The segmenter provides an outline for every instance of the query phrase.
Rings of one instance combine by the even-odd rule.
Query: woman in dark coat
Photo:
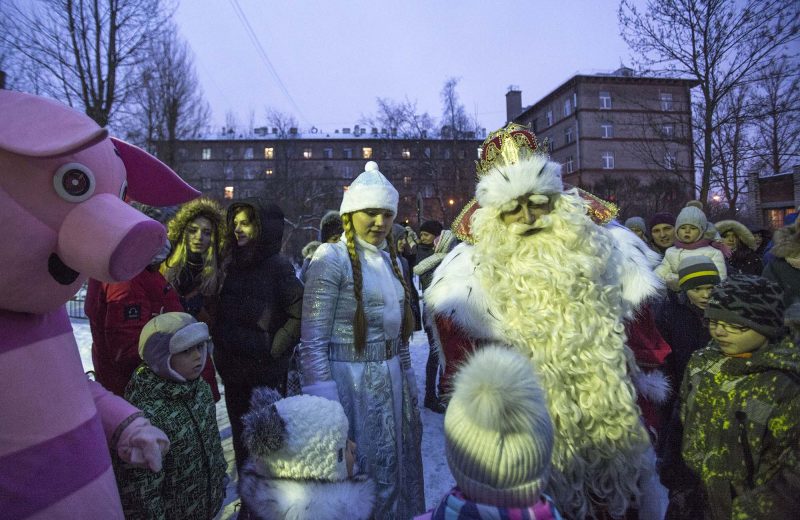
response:
[[[756,251],[757,247],[755,238],[752,232],[745,226],[739,222],[734,220],[724,220],[716,223],[715,226],[722,238],[722,240],[730,249],[732,253],[728,260],[729,274],[747,274],[756,276],[760,275],[763,269],[763,264],[760,256]]]
[[[221,292],[215,336],[214,360],[224,385],[227,410],[230,419],[237,470],[240,470],[248,454],[242,439],[242,417],[248,410],[251,392],[255,387],[267,386],[285,394],[286,379],[294,346],[299,340],[302,309],[303,285],[297,278],[291,262],[280,254],[283,234],[284,214],[277,205],[257,199],[248,199],[230,206],[226,213],[228,254],[225,281]]]

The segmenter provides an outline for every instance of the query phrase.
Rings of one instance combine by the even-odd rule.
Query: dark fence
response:
[[[66,303],[67,307],[67,313],[70,318],[87,319],[84,309],[86,290],[86,284],[84,284],[74,296]]]

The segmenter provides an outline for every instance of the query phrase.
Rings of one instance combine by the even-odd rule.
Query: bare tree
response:
[[[456,90],[459,80],[458,78],[449,78],[445,82],[440,93],[443,111],[442,116],[442,129],[443,137],[451,137],[455,139],[466,137],[468,132],[475,132],[478,125],[468,117],[464,106],[460,101],[459,95]]]
[[[755,81],[756,100],[753,106],[754,118],[757,128],[755,153],[759,156],[764,169],[770,174],[787,172],[800,156],[800,68],[795,60],[785,57],[768,65],[761,76]]]
[[[127,102],[133,89],[138,88],[135,71],[145,53],[147,41],[163,26],[164,20],[170,16],[171,9],[166,0],[43,0],[31,1],[8,0],[0,16],[0,42],[11,52],[12,70],[35,71],[34,75],[23,73],[19,80],[28,79],[34,84],[30,90],[59,99],[71,106],[81,109],[101,126],[106,126],[112,121],[116,108]]]
[[[759,76],[764,67],[790,44],[800,38],[799,4],[793,0],[734,1],[730,0],[647,0],[644,10],[640,10],[633,0],[622,0],[618,10],[618,18],[623,39],[638,56],[638,67],[651,72],[686,76],[699,81],[699,90],[695,102],[697,116],[695,120],[696,157],[700,162],[700,199],[707,200],[711,183],[713,166],[715,161],[713,141],[717,122],[714,115],[722,102],[733,90]]]
[[[292,114],[285,113],[273,108],[269,107],[266,110],[266,118],[268,125],[272,128],[276,129],[278,138],[283,139],[290,138],[292,135],[292,129],[298,129],[298,121]]]
[[[131,123],[136,132],[144,138],[144,145],[150,147],[158,140],[161,159],[170,166],[176,165],[176,141],[195,138],[208,123],[210,112],[208,104],[205,100],[194,69],[192,52],[186,43],[179,38],[176,27],[172,27],[160,33],[160,37],[152,40],[148,44],[147,60],[142,63],[139,74],[141,88],[133,92],[131,106],[133,117]]]

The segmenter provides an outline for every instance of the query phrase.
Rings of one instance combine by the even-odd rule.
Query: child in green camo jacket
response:
[[[800,349],[787,337],[783,322],[784,309],[782,288],[765,278],[735,274],[713,289],[705,313],[712,339],[706,348],[696,351],[689,362],[681,388],[681,416],[684,426],[682,453],[685,462],[701,481],[701,505],[707,519],[791,518],[800,510]]]
[[[125,391],[125,398],[140,408],[151,422],[165,432],[171,441],[170,449],[164,458],[162,471],[155,473],[133,467],[115,458],[113,463],[126,519],[168,520],[187,519],[213,519],[220,509],[225,495],[225,462],[216,417],[215,406],[210,387],[200,375],[210,354],[211,342],[207,325],[186,313],[170,312],[153,317],[142,329],[139,342],[139,353],[144,363],[137,368]]]

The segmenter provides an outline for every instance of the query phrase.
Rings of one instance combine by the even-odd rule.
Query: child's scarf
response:
[[[555,508],[551,506],[549,500],[543,498],[534,505],[526,508],[507,508],[478,503],[470,501],[465,497],[459,488],[455,486],[441,501],[432,512],[431,520],[561,520],[561,516]]]
[[[710,246],[721,251],[725,258],[730,258],[731,254],[730,248],[724,243],[707,239],[702,239],[690,244],[684,243],[678,240],[675,240],[674,245],[676,248],[690,250],[694,250],[711,245]]]

